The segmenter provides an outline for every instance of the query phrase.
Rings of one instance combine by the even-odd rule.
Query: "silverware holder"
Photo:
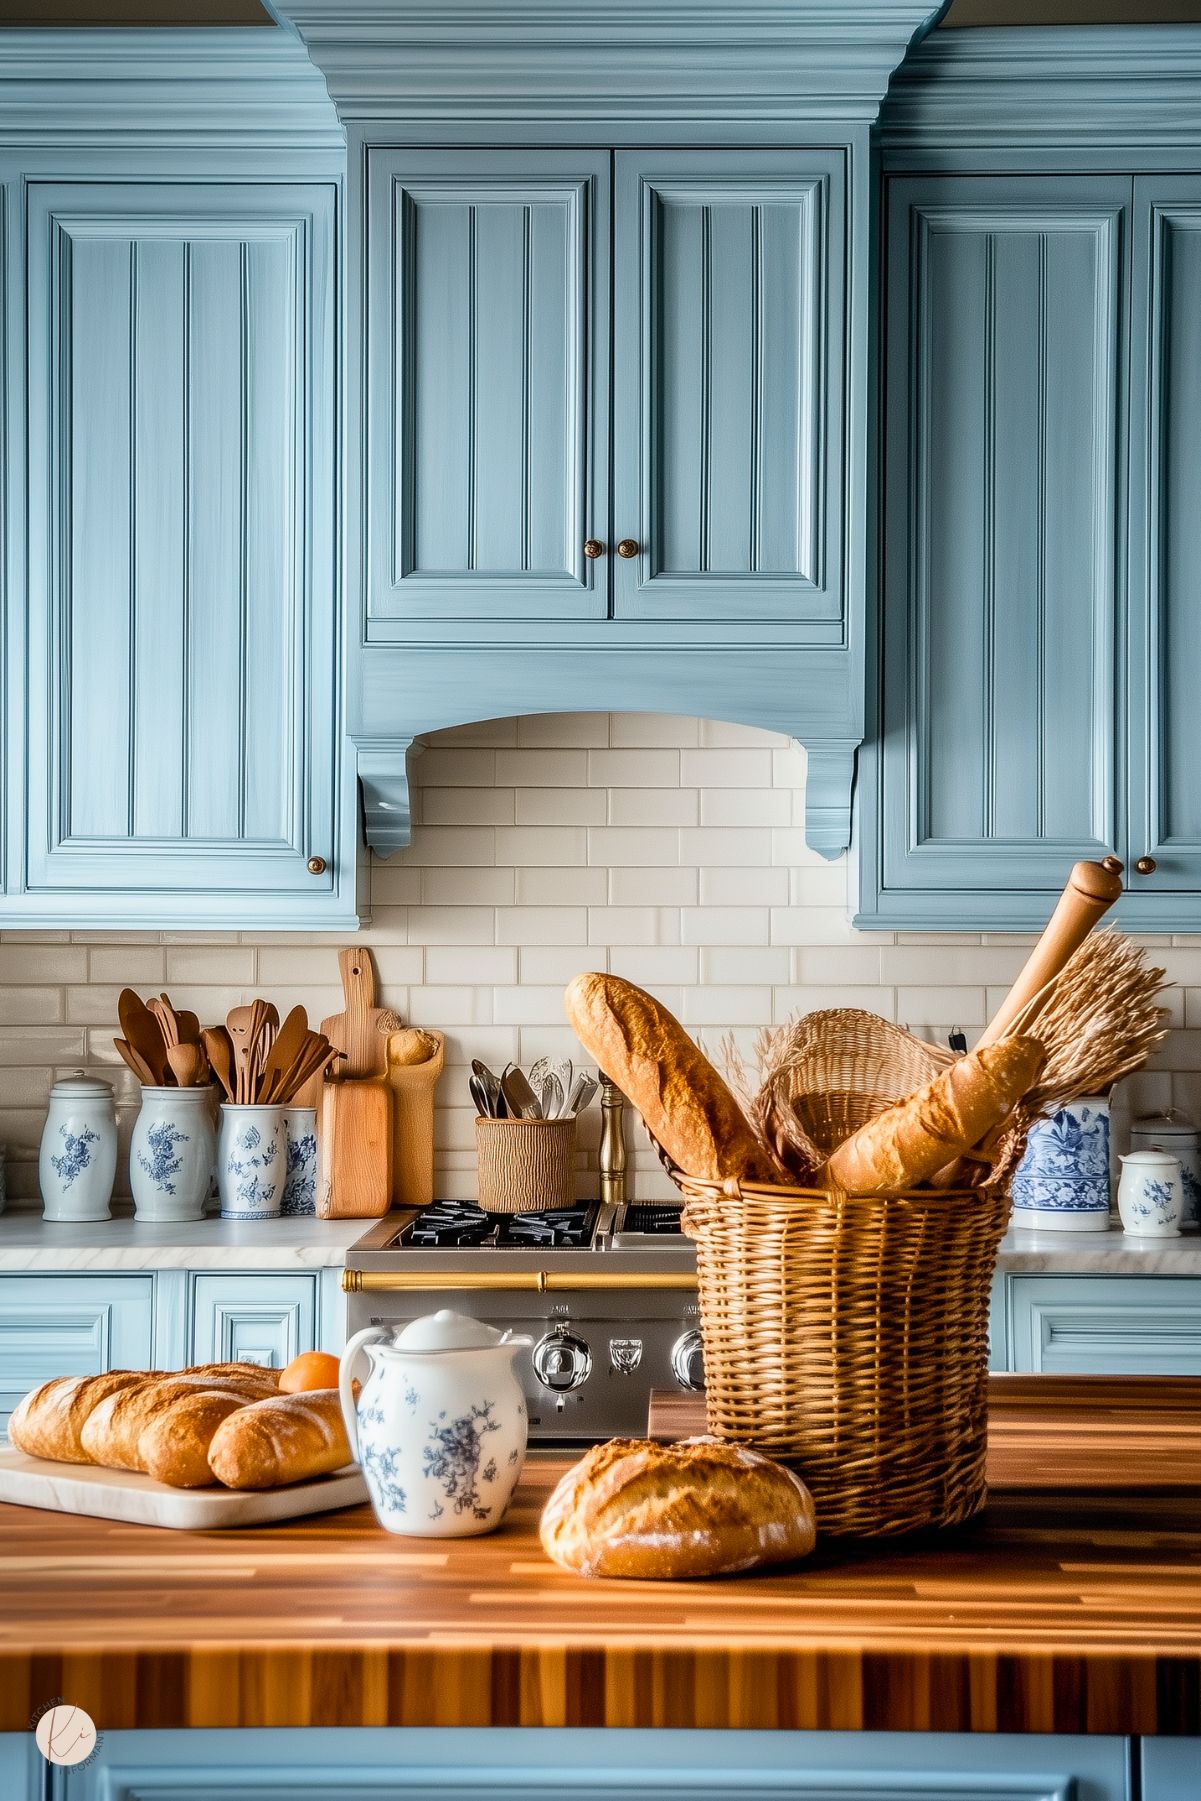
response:
[[[575,1116],[550,1120],[502,1120],[481,1116],[476,1119],[478,1182],[478,1203],[485,1212],[512,1214],[573,1206],[575,1198],[574,1164]]]

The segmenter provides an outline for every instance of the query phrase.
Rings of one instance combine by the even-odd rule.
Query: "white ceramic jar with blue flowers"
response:
[[[286,1176],[286,1144],[283,1111],[279,1106],[225,1104],[221,1106],[217,1156],[217,1176],[222,1218],[246,1221],[279,1217]]]
[[[57,1222],[83,1222],[109,1219],[117,1156],[117,1135],[113,1091],[108,1083],[81,1071],[54,1084],[40,1147],[39,1178],[45,1220]]]
[[[1184,1203],[1184,1190],[1180,1160],[1167,1153],[1150,1150],[1133,1151],[1121,1158],[1122,1170],[1118,1191],[1118,1205],[1123,1228],[1127,1234],[1144,1237],[1178,1236]]]
[[[134,1127],[130,1150],[130,1184],[137,1219],[152,1222],[191,1221],[201,1218],[212,1186],[215,1162],[216,1134],[212,1110],[213,1092],[209,1086],[186,1087],[145,1085],[142,1089],[141,1108]]]

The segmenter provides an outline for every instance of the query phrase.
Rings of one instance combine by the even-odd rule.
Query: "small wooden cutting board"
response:
[[[346,1053],[345,1061],[339,1063],[338,1076],[348,1078],[382,1076],[387,1073],[387,1042],[384,1033],[401,1027],[402,1022],[392,1010],[379,1007],[376,1003],[377,990],[375,966],[369,947],[346,947],[338,953],[346,1011],[322,1020],[321,1029],[334,1047]]]

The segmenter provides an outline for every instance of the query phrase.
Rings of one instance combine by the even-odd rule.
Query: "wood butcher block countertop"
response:
[[[259,1529],[195,1535],[0,1506],[0,1730],[24,1730],[33,1709],[58,1694],[89,1710],[100,1728],[315,1725],[708,1727],[1201,1734],[1201,1379],[1006,1378],[992,1382],[989,1506],[974,1523],[936,1539],[857,1550],[827,1547],[808,1563],[765,1576],[683,1584],[584,1581],[556,1570],[537,1546],[538,1513],[563,1461],[531,1457],[506,1526],[494,1536],[455,1542],[387,1537],[365,1507]]]

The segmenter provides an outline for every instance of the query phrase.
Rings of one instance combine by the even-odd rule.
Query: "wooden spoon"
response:
[[[257,999],[249,1005],[232,1009],[227,1017],[226,1024],[233,1050],[237,1104],[252,1104],[256,1093],[258,1069],[259,1042],[267,1019],[266,1004]]]
[[[122,989],[118,1002],[118,1015],[124,1039],[150,1070],[152,1085],[165,1085],[167,1081],[167,1068],[162,1031],[156,1018],[131,988]]]
[[[235,1081],[233,1073],[233,1051],[227,1032],[223,1027],[202,1030],[201,1039],[211,1067],[223,1089],[229,1102],[233,1103],[235,1099]]]
[[[201,1047],[189,1044],[176,1043],[167,1047],[168,1062],[179,1087],[184,1088],[201,1085],[206,1081],[209,1073],[207,1060],[204,1051]]]
[[[201,1030],[198,1016],[194,1012],[187,1010],[178,1010],[175,1014],[179,1043],[201,1045]]]
[[[148,1009],[154,1016],[158,1023],[164,1042],[167,1047],[180,1042],[177,1018],[168,997],[164,994],[147,1002]]]
[[[124,1038],[114,1038],[114,1045],[123,1060],[143,1085],[156,1085],[153,1073],[145,1061]]]

